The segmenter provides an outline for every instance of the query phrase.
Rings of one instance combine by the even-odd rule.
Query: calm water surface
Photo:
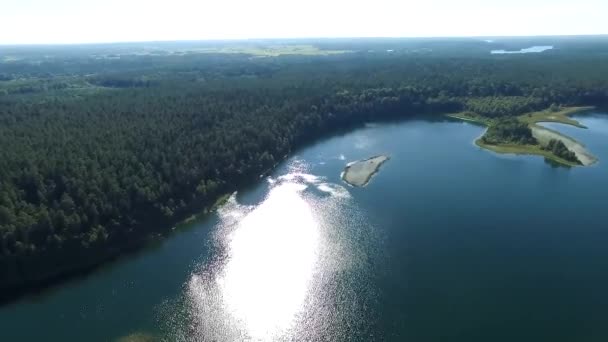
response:
[[[113,341],[133,333],[150,334],[169,341],[481,341],[608,341],[608,196],[608,115],[592,114],[577,118],[590,129],[586,130],[548,124],[582,141],[601,161],[592,167],[571,169],[553,166],[538,157],[497,155],[472,145],[484,128],[461,122],[412,120],[398,123],[376,124],[320,142],[298,152],[256,186],[235,196],[217,213],[184,229],[159,245],[82,278],[0,308],[0,341]],[[392,156],[366,188],[351,188],[339,179],[345,163],[377,154]]]

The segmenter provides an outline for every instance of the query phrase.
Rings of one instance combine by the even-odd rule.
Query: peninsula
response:
[[[590,110],[595,107],[565,107],[563,108],[552,108],[542,111],[528,113],[514,117],[500,118],[491,118],[471,112],[467,112],[447,115],[453,118],[478,123],[488,127],[485,133],[475,141],[476,145],[497,153],[538,155],[567,166],[588,166],[597,162],[597,158],[587,151],[584,145],[576,140],[561,133],[544,127],[538,124],[544,122],[555,122],[585,129],[587,128],[577,121],[569,117],[570,115]]]

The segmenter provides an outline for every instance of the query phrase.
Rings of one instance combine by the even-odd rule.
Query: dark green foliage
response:
[[[488,127],[487,131],[481,139],[484,143],[491,144],[522,144],[535,145],[539,142],[533,137],[531,129],[529,128],[527,124],[521,122],[515,118],[510,117],[508,118],[502,118],[495,121],[496,122]]]
[[[566,145],[560,140],[555,139],[551,139],[546,146],[540,146],[544,150],[551,151],[555,155],[565,160],[579,164],[582,164],[578,158],[574,152],[568,149]]]
[[[493,97],[473,98],[466,101],[466,110],[489,117],[497,117],[517,115],[542,109],[546,107],[546,103],[542,99],[533,97],[513,96],[506,97]]]
[[[99,57],[92,58],[89,52],[44,50],[39,60],[36,53],[7,50],[22,60],[0,63],[0,254],[0,288],[30,283],[79,267],[90,265],[166,231],[177,221],[212,204],[220,196],[258,178],[292,150],[324,134],[372,120],[409,117],[413,115],[471,110],[490,116],[504,116],[548,107],[552,104],[573,105],[606,104],[608,97],[608,62],[603,53],[532,56],[494,56],[459,52],[449,55],[452,45],[439,55],[359,53],[330,56],[293,56],[273,58],[251,58],[247,55],[195,54],[108,57],[124,47],[90,47]],[[515,120],[502,119],[488,130],[488,143],[505,142],[535,144],[529,128]]]

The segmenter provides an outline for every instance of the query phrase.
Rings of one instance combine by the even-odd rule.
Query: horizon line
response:
[[[333,40],[348,39],[352,40],[373,39],[469,39],[473,39],[496,38],[500,39],[511,38],[565,38],[590,37],[608,37],[608,33],[600,33],[598,34],[551,34],[529,35],[492,35],[450,36],[345,36],[323,37],[280,37],[238,38],[214,38],[192,39],[158,40],[109,41],[83,42],[49,43],[0,43],[0,47],[42,47],[59,46],[106,45],[129,44],[159,43],[200,42],[244,42],[267,41],[294,40]]]

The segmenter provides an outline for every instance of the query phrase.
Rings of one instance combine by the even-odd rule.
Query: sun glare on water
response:
[[[268,193],[262,201],[254,205],[240,204],[235,195],[218,212],[220,221],[210,241],[213,245],[213,258],[202,263],[200,268],[191,275],[180,303],[169,305],[177,310],[166,314],[171,341],[281,341],[334,340],[347,333],[355,326],[369,324],[360,313],[371,304],[367,298],[358,298],[360,291],[370,294],[370,246],[374,246],[377,240],[372,229],[361,216],[348,189],[341,184],[328,182],[325,178],[309,174],[310,165],[295,160],[290,166],[289,172],[276,178],[268,178]]]
[[[327,316],[336,316],[326,307],[334,298],[327,285],[338,270],[348,265],[342,261],[349,247],[336,242],[348,239],[328,239],[335,226],[342,226],[334,221],[340,217],[337,207],[349,203],[351,197],[347,189],[341,185],[326,182],[323,178],[304,172],[306,166],[295,163],[290,172],[275,179],[268,179],[269,191],[262,203],[252,206],[239,204],[234,196],[219,212],[220,222],[213,241],[218,250],[215,259],[206,263],[200,271],[194,273],[187,284],[185,301],[186,313],[182,318],[175,318],[176,329],[181,337],[173,336],[177,340],[187,341],[194,340],[231,341],[237,340],[260,341],[288,340],[316,334],[309,328],[314,325],[317,331],[327,331],[326,325],[333,324]]]
[[[319,227],[308,204],[299,194],[306,186],[290,183],[286,183],[273,189],[267,200],[245,217],[240,223],[238,228],[228,237],[230,248],[228,260],[221,275],[217,280],[227,310],[236,320],[244,325],[251,338],[258,340],[285,332],[303,307],[318,256]]]

